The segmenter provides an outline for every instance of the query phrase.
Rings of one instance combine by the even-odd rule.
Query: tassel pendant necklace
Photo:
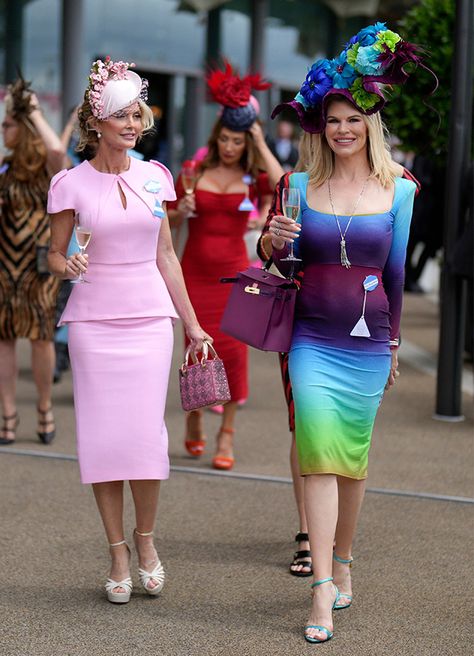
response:
[[[346,225],[344,232],[342,231],[339,218],[335,211],[331,191],[330,180],[328,177],[328,193],[332,211],[338,227],[340,236],[340,257],[341,265],[347,269],[351,268],[351,263],[348,257],[346,246],[346,240],[345,238],[353,217],[364,192],[371,174],[369,174],[364,183],[353,209],[350,217]]]

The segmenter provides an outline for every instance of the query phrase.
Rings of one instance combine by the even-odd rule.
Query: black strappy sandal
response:
[[[46,410],[41,410],[38,406],[36,412],[44,418],[38,421],[39,426],[44,427],[50,425],[54,426],[53,430],[49,431],[45,431],[45,430],[37,432],[38,437],[42,443],[46,445],[50,444],[53,440],[56,433],[54,417],[49,421],[45,419],[46,415],[51,412],[52,414],[52,405]]]
[[[16,411],[13,415],[7,416],[1,415],[4,423],[0,431],[3,434],[0,438],[0,445],[7,445],[11,444],[15,442],[16,434],[16,428],[18,427],[19,421],[18,413]],[[16,422],[12,428],[8,428],[6,423],[14,420]],[[13,438],[8,438],[4,435],[8,434],[8,433],[13,435]]]
[[[307,577],[312,576],[313,572],[312,567],[312,561],[307,559],[311,557],[311,551],[307,550],[299,550],[294,553],[293,561],[290,566],[289,570],[291,575],[298,577]],[[299,544],[300,542],[309,541],[309,537],[307,533],[298,532],[294,540]],[[298,570],[294,570],[291,568],[299,565],[308,568],[309,566],[309,571]]]

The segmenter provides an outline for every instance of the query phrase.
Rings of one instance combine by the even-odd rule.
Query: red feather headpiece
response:
[[[210,71],[206,78],[208,86],[214,100],[224,106],[233,108],[244,107],[249,103],[252,89],[257,90],[265,90],[271,87],[271,83],[264,82],[260,74],[249,74],[242,78],[233,70],[231,65],[228,60],[224,60],[225,69],[223,71],[218,69]]]

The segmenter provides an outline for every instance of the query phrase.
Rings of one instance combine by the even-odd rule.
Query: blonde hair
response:
[[[85,150],[89,146],[95,148],[98,146],[99,140],[97,132],[92,126],[92,122],[94,119],[101,123],[99,119],[95,119],[88,99],[88,91],[85,91],[84,100],[78,111],[79,127],[79,141],[76,147],[76,151],[80,152]],[[154,125],[154,118],[152,110],[146,103],[139,99],[138,102],[141,114],[141,131],[139,136],[137,142],[141,140],[142,136],[153,129]]]
[[[388,132],[382,121],[379,112],[371,115],[361,114],[367,128],[367,157],[372,176],[378,180],[384,188],[392,184],[398,172],[397,165],[392,159],[387,137]],[[317,187],[321,185],[331,177],[334,169],[334,154],[327,142],[324,132],[319,134],[304,133],[300,142],[300,159],[297,165],[302,167],[297,170],[303,170],[308,173],[310,183]],[[336,102],[349,102],[342,97],[335,97]]]
[[[306,172],[310,166],[314,156],[313,149],[313,140],[309,137],[311,136],[309,133],[303,132],[300,137],[299,141],[298,150],[299,155],[295,167],[295,172]]]

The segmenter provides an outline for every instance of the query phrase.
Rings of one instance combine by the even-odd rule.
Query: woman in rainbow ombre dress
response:
[[[375,417],[385,389],[394,384],[398,368],[397,353],[403,290],[405,257],[416,184],[400,176],[400,170],[391,158],[379,112],[385,101],[379,87],[372,82],[371,93],[365,90],[362,71],[347,64],[351,46],[366,52],[377,39],[390,43],[399,37],[379,23],[358,33],[337,59],[314,64],[294,101],[286,104],[296,110],[305,133],[303,147],[311,156],[305,171],[283,176],[274,194],[281,195],[284,188],[298,188],[302,205],[298,221],[276,214],[269,223],[273,260],[283,274],[289,274],[289,244],[294,242],[295,257],[300,258],[303,274],[297,302],[289,366],[295,406],[296,440],[300,467],[304,480],[304,498],[313,560],[312,609],[303,637],[310,643],[327,642],[333,635],[332,610],[347,608],[352,604],[351,575],[352,545],[366,486],[368,454]],[[346,87],[340,77],[347,75]],[[374,40],[363,41],[368,34]],[[284,108],[280,104],[273,115]],[[387,72],[382,82],[390,80]]]

